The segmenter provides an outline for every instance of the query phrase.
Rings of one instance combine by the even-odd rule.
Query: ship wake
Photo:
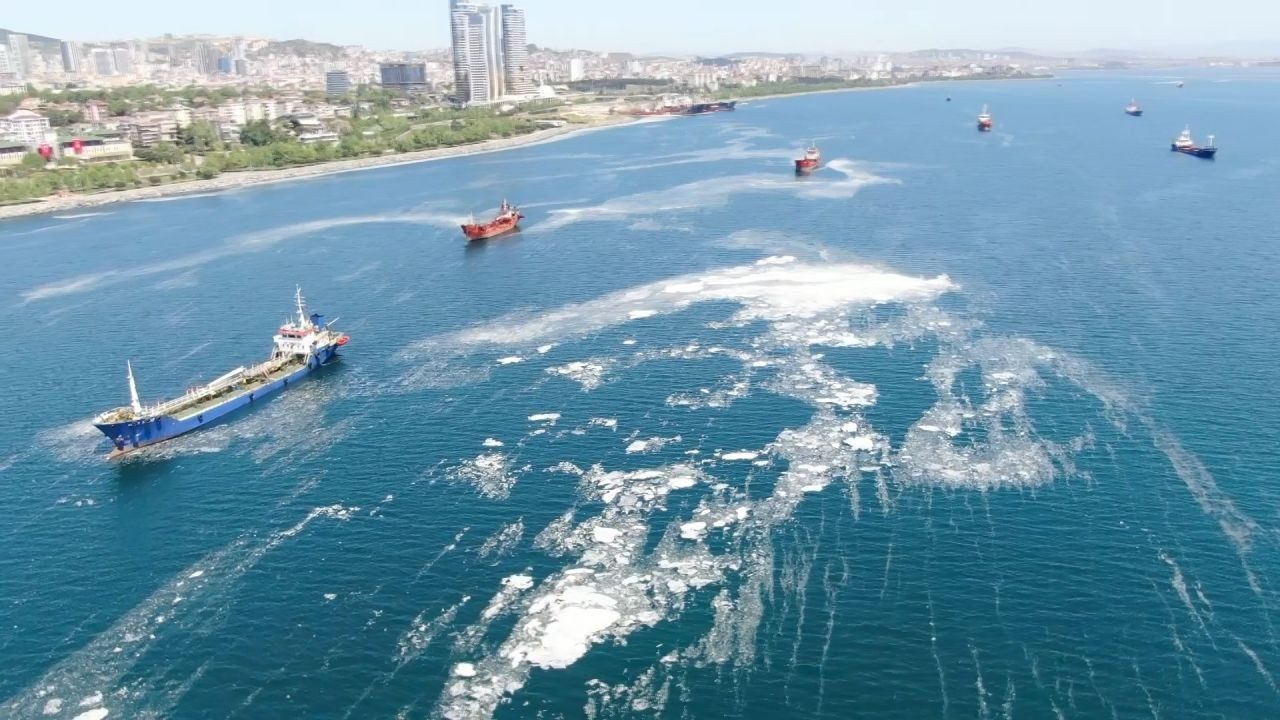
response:
[[[303,222],[234,236],[215,247],[166,260],[137,266],[102,271],[47,283],[26,290],[21,293],[24,304],[64,296],[88,292],[99,288],[155,275],[184,272],[209,263],[239,255],[261,252],[289,240],[338,228],[372,224],[404,224],[454,228],[466,220],[463,216],[437,212],[414,212],[380,215],[348,216]]]
[[[557,209],[550,212],[546,220],[528,228],[527,232],[549,232],[582,222],[608,222],[628,220],[637,217],[686,212],[725,206],[733,196],[745,193],[793,193],[803,198],[818,199],[840,199],[852,197],[865,187],[881,184],[898,184],[899,180],[875,174],[864,164],[846,159],[834,159],[826,164],[826,172],[819,182],[801,182],[792,177],[775,173],[759,173],[709,178],[686,183],[662,190],[620,196],[594,206]]]

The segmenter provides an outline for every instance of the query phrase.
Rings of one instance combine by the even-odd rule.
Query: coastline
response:
[[[836,93],[872,91],[891,90],[921,87],[928,85],[942,85],[965,82],[995,82],[1037,80],[1046,80],[1053,79],[1054,75],[1031,75],[1025,76],[982,78],[947,78],[915,80],[898,84],[832,88],[772,94],[746,97],[739,99],[739,104],[747,104],[756,101],[799,96]]]
[[[193,180],[162,185],[49,198],[33,202],[0,207],[0,220],[76,210],[112,204],[207,193],[383,167],[418,163],[463,156],[484,154],[561,140],[577,135],[639,122],[643,119],[624,116],[613,116],[587,126],[575,125],[539,130],[515,137],[494,139],[472,144],[334,161],[298,167],[230,172],[205,180]]]
[[[666,120],[675,116],[643,117],[610,114],[588,125],[549,128],[514,137],[494,139],[472,144],[333,161],[296,167],[228,172],[208,180],[192,180],[161,185],[50,198],[23,204],[0,206],[0,220],[69,211],[112,204],[219,192],[238,188],[276,183],[376,168],[418,163],[455,157],[484,154],[556,141],[577,135],[632,124]],[[740,104],[783,98],[822,94],[890,90],[916,87],[928,83],[955,82],[950,80],[931,80],[889,85],[822,89],[755,96],[741,99]],[[998,80],[1049,78],[992,78]]]
[[[771,94],[747,97],[738,101],[740,105],[746,105],[759,101],[783,98],[836,93],[893,90],[913,87],[923,84],[917,80],[912,82],[892,85],[834,88],[796,92]]]

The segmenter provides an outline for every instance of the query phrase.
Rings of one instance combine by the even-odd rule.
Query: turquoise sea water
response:
[[[510,151],[0,224],[0,293],[9,348],[0,411],[0,715],[65,719],[105,708],[113,718],[628,717],[1266,718],[1279,716],[1280,413],[1274,400],[1280,295],[1280,72],[1194,72],[1180,90],[1166,76],[1101,74],[1042,81],[940,85],[748,102],[735,113],[641,124]],[[265,354],[296,284],[353,339],[340,363],[248,414],[113,465],[88,417],[127,400],[123,365],[131,358],[145,399],[164,397]],[[487,212],[508,196],[529,216],[522,233],[470,248],[460,242],[458,218]],[[1213,163],[1170,153],[1167,142],[1187,123],[1222,147]],[[828,164],[811,178],[793,178],[789,161],[813,138]],[[973,115],[987,102],[997,122],[993,134],[976,133]],[[1142,119],[1122,114],[1130,97],[1145,105]]]

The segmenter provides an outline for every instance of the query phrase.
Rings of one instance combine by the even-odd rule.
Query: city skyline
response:
[[[1259,0],[1224,0],[1214,5],[1210,23],[1187,22],[1204,14],[1203,6],[1190,0],[1118,4],[1095,0],[1080,0],[1065,12],[1031,8],[1014,0],[989,0],[980,7],[929,0],[907,7],[876,3],[819,2],[807,4],[804,14],[784,5],[746,7],[742,2],[715,0],[694,4],[671,0],[605,6],[573,0],[530,0],[518,4],[529,13],[528,37],[540,46],[662,54],[717,54],[742,51],[823,54],[958,47],[984,49],[1019,47],[1048,53],[1079,52],[1098,48],[1192,54],[1280,54],[1280,5]],[[127,10],[102,15],[84,0],[69,0],[54,19],[42,8],[30,5],[8,8],[0,19],[0,28],[80,42],[190,34],[307,39],[341,45],[359,45],[382,50],[424,50],[451,46],[450,0],[434,0],[406,7],[388,0],[367,0],[359,13],[290,0],[274,4],[268,17],[246,0],[226,0],[218,14],[185,16],[158,0],[133,0]]]

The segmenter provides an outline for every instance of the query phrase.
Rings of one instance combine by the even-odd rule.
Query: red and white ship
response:
[[[977,127],[980,132],[988,132],[992,130],[993,126],[993,121],[991,116],[988,111],[988,107],[984,104],[980,113],[977,117]]]
[[[815,144],[811,144],[802,157],[795,160],[795,170],[797,174],[807,174],[820,167],[821,163],[821,155],[819,150]]]
[[[504,199],[500,207],[498,215],[488,223],[478,224],[473,222],[462,224],[461,228],[468,241],[488,239],[518,229],[518,222],[524,217],[515,206],[511,205]]]

